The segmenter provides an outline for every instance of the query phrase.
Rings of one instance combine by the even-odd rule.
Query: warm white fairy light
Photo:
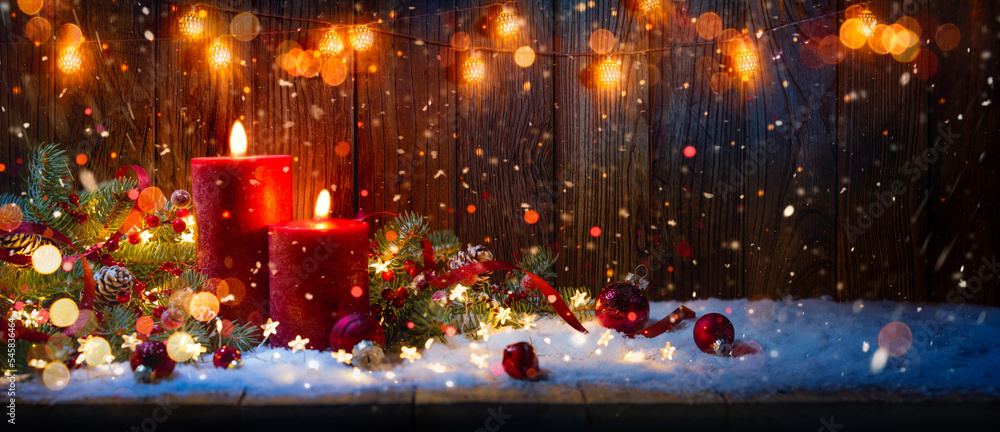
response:
[[[425,350],[429,350],[433,344],[434,344],[435,340],[434,338],[431,338],[427,340],[424,345]]]
[[[209,62],[213,69],[221,69],[229,66],[232,59],[232,51],[226,44],[219,40],[217,40],[208,48]]]
[[[392,260],[386,261],[381,261],[370,264],[369,267],[374,269],[375,273],[383,273],[389,271],[389,267],[391,264]]]
[[[400,358],[407,360],[411,363],[418,359],[422,357],[420,353],[418,352],[416,347],[410,347],[403,346],[401,349]]]
[[[77,47],[65,47],[60,52],[57,61],[58,66],[61,71],[66,74],[73,74],[80,71],[83,63],[81,54]]]
[[[463,285],[459,284],[454,287],[449,295],[449,300],[460,302],[464,302],[466,298],[465,293],[469,288]]]
[[[583,291],[577,291],[577,293],[570,297],[572,301],[574,308],[579,308],[587,305],[588,299],[588,294]]]
[[[428,365],[429,366],[427,367],[436,373],[440,374],[445,372],[447,368],[443,365],[439,363],[435,363]]]
[[[123,344],[120,346],[124,349],[128,349],[135,352],[137,346],[142,343],[137,336],[137,332],[134,332],[130,335],[122,335],[123,340]]]
[[[614,337],[611,333],[611,332],[610,328],[603,333],[598,342],[598,346],[608,346],[608,344]]]
[[[263,337],[265,340],[271,335],[276,334],[276,329],[280,322],[276,321],[272,321],[272,319],[268,318],[267,322],[260,326],[263,331]]]
[[[339,362],[345,364],[350,364],[352,360],[353,356],[351,353],[347,353],[345,350],[341,349],[332,353],[332,357],[336,359]]]
[[[475,54],[464,61],[462,71],[463,77],[466,82],[473,84],[483,82],[486,73],[484,61]]]
[[[349,32],[349,37],[353,48],[358,51],[366,51],[374,45],[375,35],[373,31],[366,26],[354,26]]]
[[[340,54],[344,48],[344,43],[342,38],[336,31],[335,29],[331,29],[325,33],[317,44],[317,50],[323,54],[323,55],[332,57]]]
[[[191,354],[192,358],[198,358],[203,354],[207,352],[207,348],[200,343],[196,342],[188,343],[185,348],[188,353]]]
[[[632,352],[631,350],[627,352],[623,358],[622,361],[632,361],[633,359],[633,350]]]
[[[470,362],[476,366],[481,369],[488,368],[490,364],[486,361],[489,357],[487,354],[479,355],[472,353],[470,356]]]
[[[506,38],[514,36],[518,32],[519,26],[517,18],[514,14],[505,11],[500,13],[496,18],[495,27],[497,34],[502,37]]]
[[[735,55],[735,68],[743,81],[748,81],[751,74],[757,70],[757,58],[751,49],[744,48]]]
[[[143,243],[150,241],[154,236],[153,234],[148,231],[150,230],[142,230],[139,235],[142,244]]]
[[[668,360],[673,360],[673,354],[676,349],[675,347],[671,346],[671,342],[667,341],[665,347],[660,349],[661,353],[661,360],[667,359]]]
[[[658,0],[638,0],[637,4],[640,9],[645,12],[648,12],[659,5],[660,1]]]
[[[512,308],[506,308],[500,307],[498,310],[496,319],[499,321],[501,326],[506,324],[506,320],[512,320],[510,313]]]
[[[859,14],[858,18],[862,25],[861,28],[861,32],[867,37],[871,37],[878,23],[877,19],[871,10],[866,8]]]
[[[310,340],[307,338],[303,338],[302,339],[300,335],[296,335],[296,338],[288,343],[288,345],[292,350],[292,352],[304,351],[306,349],[306,345]]]
[[[607,59],[600,63],[597,68],[597,77],[598,81],[602,86],[610,88],[618,84],[622,77],[622,73],[620,69],[620,65],[615,60]]]
[[[179,20],[179,30],[182,35],[188,38],[199,38],[204,30],[204,23],[202,16],[206,14],[204,11],[189,11],[182,16]]]
[[[486,322],[480,321],[480,329],[476,332],[477,336],[482,337],[484,341],[488,341],[490,334],[494,332],[495,328],[491,322]]]
[[[523,329],[528,330],[538,326],[535,322],[537,318],[537,314],[525,314],[522,318],[520,323]]]

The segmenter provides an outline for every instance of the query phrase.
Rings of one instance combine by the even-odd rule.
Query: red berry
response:
[[[150,302],[156,302],[158,299],[157,295],[152,293],[148,295],[147,295],[146,299]]]
[[[164,331],[164,330],[160,324],[156,323],[157,324],[154,324],[150,332],[150,335],[154,335],[165,332]]]
[[[408,259],[403,262],[403,266],[406,267],[411,267],[415,265],[415,263],[413,260],[409,259]]]
[[[105,266],[109,266],[113,265],[114,261],[112,256],[109,254],[103,254],[105,255],[101,255],[100,260],[101,264]]]
[[[74,205],[74,206],[78,206],[80,197],[76,194],[70,194],[68,198],[69,198],[70,203]]]
[[[180,268],[175,268],[171,271],[174,276],[180,276],[183,272],[184,270]]]
[[[138,245],[141,241],[141,237],[139,233],[137,232],[133,232],[128,235],[128,242],[133,245]]]
[[[400,308],[404,306],[405,305],[405,301],[406,299],[402,297],[397,297],[392,301],[392,306],[396,308]]]
[[[392,289],[389,288],[385,288],[381,293],[381,297],[385,300],[387,301],[391,301],[394,297],[394,293]]]
[[[186,217],[190,215],[190,211],[187,209],[178,209],[176,215],[177,213],[177,217],[182,218]]]
[[[153,315],[156,317],[160,317],[167,310],[166,306],[160,305],[153,308]]]
[[[146,286],[146,284],[142,282],[137,282],[133,287],[133,291],[136,293],[141,293],[145,290]]]
[[[395,273],[391,270],[386,270],[381,274],[381,278],[385,281],[392,281],[395,277]]]
[[[377,315],[381,314],[382,310],[382,309],[381,305],[377,304],[375,304],[371,306],[371,315]]]
[[[395,293],[396,297],[401,298],[405,300],[408,297],[409,293],[407,287],[398,287]]]
[[[118,250],[120,245],[119,240],[109,240],[109,241],[105,243],[104,247],[106,248],[108,252],[114,252]]]
[[[174,268],[174,264],[171,262],[166,262],[161,265],[161,268],[166,271],[172,270]]]
[[[122,303],[122,304],[130,302],[131,296],[128,292],[124,292],[117,295],[116,299],[118,303]]]
[[[160,221],[159,217],[154,214],[150,214],[145,217],[145,219],[147,226],[151,227],[155,227],[159,226],[160,222]]]
[[[172,227],[175,232],[180,233],[184,232],[186,229],[186,224],[183,220],[178,218],[172,222]]]

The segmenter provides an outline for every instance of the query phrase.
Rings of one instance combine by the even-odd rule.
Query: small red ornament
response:
[[[186,224],[182,219],[178,218],[173,221],[171,225],[172,225],[173,230],[178,233],[183,233],[186,229]]]
[[[386,301],[390,301],[394,298],[394,294],[393,290],[389,288],[384,288],[381,293],[381,297]]]
[[[156,375],[166,376],[173,372],[176,362],[169,357],[165,344],[161,341],[147,341],[138,345],[130,358],[130,365],[133,371],[140,365],[150,368],[152,373]]]
[[[153,308],[153,314],[155,317],[159,317],[163,315],[163,313],[167,310],[167,306],[159,305]]]
[[[118,303],[122,304],[127,303],[130,301],[131,297],[130,293],[126,292],[122,292],[117,295],[116,300]]]
[[[505,372],[513,378],[521,380],[534,380],[538,379],[540,370],[538,360],[532,345],[526,342],[521,342],[509,345],[504,349],[502,364]]]
[[[717,313],[709,313],[698,319],[694,327],[693,334],[696,345],[704,352],[709,354],[726,355],[730,354],[734,340],[735,331],[733,326],[729,319],[722,315]]]
[[[145,219],[147,226],[151,227],[155,227],[159,226],[160,222],[160,221],[159,217],[154,214],[150,214],[145,217]]]
[[[644,278],[633,273],[628,273],[625,283],[613,283],[606,286],[598,295],[595,301],[595,314],[602,326],[606,328],[613,329],[626,334],[635,332],[643,328],[649,316],[649,303],[643,292],[648,282]],[[645,269],[644,265],[638,267]]]
[[[392,303],[392,306],[396,308],[401,308],[405,305],[405,301],[406,299],[402,297],[395,297]]]
[[[108,252],[114,252],[118,250],[120,246],[119,240],[115,239],[112,239],[107,241],[104,245],[104,246]]]
[[[141,242],[141,238],[139,233],[137,232],[133,232],[128,234],[127,238],[129,243],[133,245],[137,245]]]
[[[178,209],[176,213],[177,217],[182,218],[184,218],[190,215],[190,211],[187,209]]]
[[[407,287],[398,287],[394,295],[398,298],[407,299],[409,294]]]
[[[354,347],[356,345],[363,340],[368,340],[380,345],[384,344],[385,340],[384,330],[377,319],[366,314],[354,313],[339,319],[333,327],[330,334],[330,348],[335,352],[339,350],[343,350],[350,353]]]
[[[521,288],[526,291],[531,291],[539,289],[537,285],[534,281],[528,274],[521,278],[520,284]]]
[[[381,278],[385,281],[391,281],[395,278],[395,274],[396,273],[391,270],[387,270],[381,273]]]
[[[242,366],[241,353],[238,349],[228,346],[223,346],[216,350],[213,356],[213,363],[216,368],[231,369],[239,368]]]

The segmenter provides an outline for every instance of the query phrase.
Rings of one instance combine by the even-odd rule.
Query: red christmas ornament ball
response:
[[[160,221],[159,217],[153,214],[148,214],[145,218],[146,223],[148,227],[155,227],[159,226],[160,222]]]
[[[699,349],[706,353],[724,355],[729,353],[735,338],[735,330],[730,320],[723,315],[716,313],[709,313],[698,319],[694,327],[693,334],[695,342]]]
[[[612,283],[607,286],[599,293],[595,302],[595,312],[596,316],[603,327],[616,330],[622,333],[632,333],[643,328],[649,316],[649,303],[642,290],[636,285],[625,283]]]
[[[175,361],[169,357],[165,344],[161,341],[149,341],[149,340],[137,346],[130,358],[130,365],[133,371],[140,365],[142,365],[150,369],[152,373],[166,375],[172,373],[176,365]]]
[[[354,346],[363,340],[369,340],[381,345],[385,343],[385,335],[382,327],[377,319],[367,314],[356,313],[345,316],[337,321],[333,327],[330,334],[330,348],[335,352],[339,350],[343,350],[347,352],[351,352]]]
[[[139,233],[137,232],[133,232],[128,234],[127,238],[129,243],[133,245],[137,245],[141,242],[141,238]]]
[[[213,363],[215,367],[225,369],[238,368],[242,366],[241,353],[238,349],[230,346],[223,346],[216,350],[213,356]]]
[[[395,274],[396,273],[391,270],[387,270],[381,273],[381,278],[385,281],[391,281],[395,278]]]
[[[539,376],[540,370],[538,360],[532,345],[526,342],[520,342],[506,346],[503,355],[502,365],[505,372],[514,379],[525,380],[536,380]]]
[[[179,233],[183,233],[186,229],[186,224],[183,220],[178,218],[172,222],[172,227],[175,232]]]

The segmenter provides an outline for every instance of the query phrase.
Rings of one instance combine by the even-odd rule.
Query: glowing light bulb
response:
[[[498,35],[504,38],[512,37],[519,31],[519,24],[515,15],[509,12],[502,12],[496,17],[495,27]]]
[[[597,70],[597,78],[600,84],[605,87],[612,87],[616,85],[620,82],[622,75],[619,64],[615,61],[608,58],[599,64]]]
[[[330,212],[331,204],[331,196],[328,190],[323,189],[320,193],[317,199],[315,207],[314,214],[316,219],[322,219],[327,218]]]
[[[57,63],[60,70],[64,73],[69,74],[73,74],[80,71],[82,68],[82,56],[77,47],[67,47],[62,49],[58,57]]]
[[[182,35],[188,38],[197,38],[201,36],[204,30],[204,23],[198,12],[190,11],[182,16],[179,21],[179,30]]]
[[[471,56],[463,64],[463,79],[467,82],[475,84],[483,81],[485,77],[485,64],[482,59],[476,56]]]
[[[220,69],[228,66],[232,59],[232,53],[229,47],[222,42],[217,40],[209,47],[208,52],[210,65],[215,69]]]
[[[877,26],[878,22],[874,14],[867,7],[859,14],[858,19],[862,24],[861,31],[866,37],[870,37],[873,33],[876,26]]]
[[[743,81],[747,81],[752,73],[756,71],[757,67],[757,56],[749,49],[744,48],[744,49],[738,52],[735,57],[735,68]]]
[[[353,48],[358,51],[365,51],[373,46],[375,39],[375,35],[373,31],[366,26],[358,26],[352,28],[349,32],[350,41]]]
[[[659,5],[660,1],[658,0],[638,0],[637,3],[638,6],[642,11],[647,12]]]
[[[234,156],[242,156],[247,150],[248,146],[248,142],[245,130],[241,122],[237,120],[232,127],[230,138],[230,144],[231,154]]]
[[[318,43],[317,50],[326,56],[335,56],[341,53],[344,48],[344,44],[342,39],[333,28],[324,34]]]

